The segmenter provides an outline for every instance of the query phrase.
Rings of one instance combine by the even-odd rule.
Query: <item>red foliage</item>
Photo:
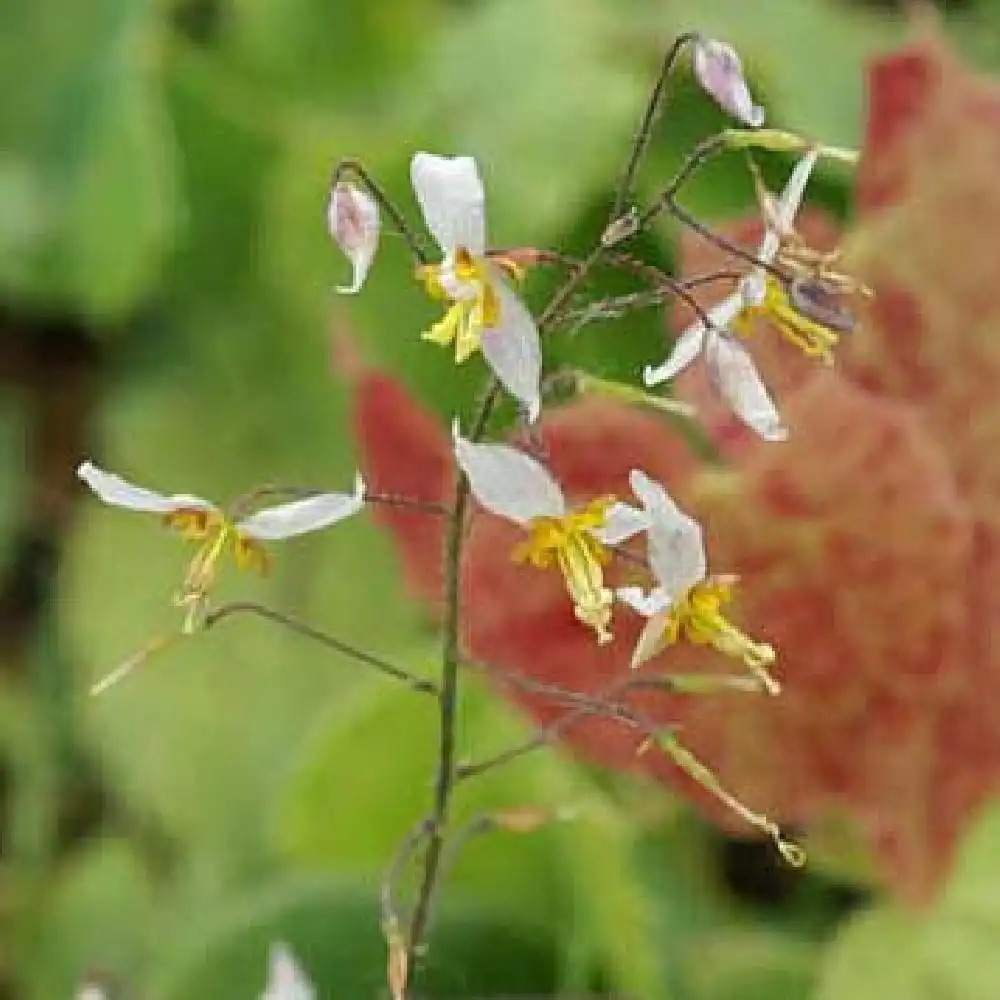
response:
[[[939,883],[967,818],[1000,784],[1000,555],[1000,259],[993,244],[1000,227],[1000,89],[965,70],[931,33],[903,51],[875,63],[870,74],[870,115],[858,186],[858,216],[850,265],[878,292],[859,330],[846,338],[836,372],[819,371],[768,330],[761,329],[752,346],[792,433],[787,444],[766,444],[747,434],[700,389],[698,371],[677,380],[681,394],[694,397],[733,465],[727,474],[704,472],[661,421],[609,403],[585,402],[545,415],[541,433],[554,471],[571,496],[627,495],[627,472],[635,466],[664,482],[686,508],[706,523],[710,563],[718,571],[741,573],[739,622],[780,651],[782,696],[644,700],[643,710],[683,726],[684,738],[748,804],[784,822],[811,824],[834,812],[849,815],[865,835],[890,889],[908,901],[924,901]],[[638,626],[623,609],[616,612],[616,643],[602,649],[576,621],[558,577],[509,562],[514,529],[479,515],[469,538],[463,592],[466,649],[474,657],[546,681],[591,692],[624,672]],[[384,378],[370,377],[360,383],[358,426],[372,488],[437,496],[446,485],[447,439],[403,393]],[[635,757],[635,733],[613,720],[587,720],[570,733],[570,744],[593,760],[676,782],[676,774],[661,757]],[[439,534],[410,515],[384,515],[401,546],[409,579],[426,599],[438,592]],[[687,274],[723,263],[706,245],[686,240],[682,248]],[[830,245],[834,232],[823,218],[805,213],[801,229],[815,246]],[[541,722],[559,711],[551,702],[521,695],[517,699]],[[676,650],[657,662],[704,664],[709,653]],[[760,233],[745,225],[730,234],[751,247]],[[701,797],[699,801],[725,824],[734,822]]]

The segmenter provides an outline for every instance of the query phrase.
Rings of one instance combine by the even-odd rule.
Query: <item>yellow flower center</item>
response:
[[[610,557],[607,549],[594,532],[604,524],[609,510],[615,501],[615,497],[601,497],[593,500],[580,510],[558,517],[540,517],[532,519],[528,526],[529,537],[514,548],[512,558],[516,561],[529,563],[539,569],[549,568],[555,563],[562,574],[578,620],[594,629],[601,644],[608,642],[612,637],[608,628],[612,615],[613,593],[604,585],[603,568]]]
[[[474,257],[467,249],[459,247],[454,253],[453,262],[446,275],[443,265],[427,265],[418,270],[429,296],[452,302],[443,318],[422,335],[423,339],[445,346],[454,343],[456,364],[464,362],[481,346],[481,331],[497,325],[500,309],[498,296],[491,283],[484,260]]]
[[[672,605],[667,616],[660,642],[662,647],[673,644],[682,636],[694,644],[709,645],[725,655],[741,660],[769,693],[776,694],[781,690],[766,669],[775,661],[775,653],[771,645],[755,642],[728,621],[719,609],[732,597],[733,578],[716,577],[704,580],[694,585]]]
[[[189,609],[184,631],[193,631],[197,617],[214,580],[218,561],[231,543],[236,564],[239,569],[251,569],[263,574],[269,570],[269,557],[259,542],[242,534],[234,524],[217,511],[192,508],[179,508],[164,515],[165,524],[180,534],[183,539],[201,542],[190,563],[184,579],[183,588],[175,597],[175,604]]]
[[[833,363],[833,350],[840,336],[833,329],[805,316],[793,306],[783,285],[774,275],[768,274],[765,280],[763,300],[757,304],[745,305],[731,324],[732,330],[742,336],[748,336],[753,332],[753,320],[760,318],[766,319],[775,324],[786,339],[808,356],[821,358],[825,363]]]

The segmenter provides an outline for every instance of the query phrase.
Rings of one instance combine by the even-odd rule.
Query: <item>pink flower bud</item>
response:
[[[703,38],[696,42],[693,57],[693,71],[700,85],[722,108],[746,125],[757,128],[764,122],[764,111],[762,107],[754,103],[743,74],[740,58],[732,47],[715,39]]]
[[[328,227],[332,238],[351,262],[353,269],[353,278],[351,286],[338,286],[337,291],[342,294],[355,294],[361,289],[377,249],[380,226],[378,207],[374,199],[355,185],[345,182],[338,182],[331,192],[328,203],[327,214]]]

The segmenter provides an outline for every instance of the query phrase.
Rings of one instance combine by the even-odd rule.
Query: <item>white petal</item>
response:
[[[702,350],[705,342],[706,326],[699,318],[688,327],[677,337],[672,351],[665,363],[656,369],[647,367],[644,373],[644,381],[647,386],[653,386],[676,376],[692,362]],[[739,312],[743,305],[743,299],[739,292],[734,292],[710,309],[707,315],[713,327],[725,329]]]
[[[630,472],[630,483],[634,493],[641,501],[650,521],[647,534],[650,567],[659,584],[670,598],[676,598],[694,584],[705,578],[707,567],[702,530],[699,524],[680,509],[660,483],[653,480],[640,470]]]
[[[331,236],[352,264],[353,278],[351,286],[338,286],[337,291],[342,294],[355,294],[360,290],[369,270],[378,246],[380,227],[378,203],[366,192],[357,186],[340,181],[331,192],[327,207],[328,226]]]
[[[495,269],[491,268],[491,281],[499,300],[498,326],[482,331],[481,348],[484,356],[499,381],[527,410],[529,421],[534,422],[539,415],[541,403],[539,386],[542,361],[539,333],[533,317],[528,309]]]
[[[758,250],[758,258],[768,264],[772,263],[778,249],[781,237],[791,229],[801,204],[808,181],[819,156],[819,149],[814,149],[807,152],[796,164],[774,207],[773,226],[769,227]]]
[[[449,157],[419,152],[411,160],[411,181],[426,224],[444,253],[448,253],[458,247],[465,247],[474,255],[481,255],[485,248],[485,194],[475,159],[470,156]]]
[[[324,493],[261,510],[240,521],[237,526],[242,533],[257,540],[279,540],[321,529],[356,513],[363,507],[365,486],[363,479],[357,474],[354,494],[336,493]]]
[[[656,655],[660,648],[660,642],[669,614],[669,608],[654,613],[648,620],[639,636],[631,658],[630,665],[631,669],[636,669]]]
[[[594,531],[595,536],[604,544],[615,545],[620,543],[647,529],[649,524],[649,519],[646,513],[628,504],[617,502],[610,508],[604,525]]]
[[[542,516],[559,517],[565,513],[565,503],[561,489],[545,468],[531,457],[509,446],[494,444],[475,444],[458,435],[457,421],[454,430],[456,459],[469,479],[472,492],[481,505],[495,514],[519,524],[524,524],[534,518]]]
[[[199,497],[184,494],[168,495],[134,485],[115,474],[103,470],[86,460],[77,467],[76,474],[104,502],[110,505],[143,512],[166,513],[180,509],[215,510],[215,505]]]
[[[107,995],[104,989],[96,984],[88,983],[80,987],[76,994],[76,1000],[107,1000]]]
[[[746,125],[757,128],[764,123],[764,109],[754,102],[743,74],[741,62],[736,52],[731,46],[714,39],[705,38],[698,41],[694,49],[693,62],[694,73],[701,86],[721,107]]]
[[[298,964],[290,948],[286,944],[278,942],[272,945],[270,950],[268,982],[259,1000],[315,1000],[316,994],[311,983]]]
[[[649,617],[669,607],[672,603],[671,599],[662,588],[656,587],[647,594],[638,586],[619,587],[615,592],[618,599],[644,617]]]
[[[787,439],[788,432],[761,378],[750,353],[739,343],[727,336],[717,336],[706,350],[706,369],[712,383],[736,416],[766,441],[782,441]]]

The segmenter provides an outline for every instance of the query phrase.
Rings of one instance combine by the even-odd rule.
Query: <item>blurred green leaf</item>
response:
[[[536,0],[529,9],[514,0],[496,0],[464,10],[437,48],[420,91],[411,95],[414,117],[425,135],[447,136],[446,146],[435,151],[475,154],[482,164],[486,189],[491,243],[505,245],[545,242],[622,168],[629,139],[641,112],[642,96],[647,84],[617,50],[618,22],[617,7],[597,0],[577,0],[572,5],[555,0]]]
[[[0,255],[0,279],[17,297],[45,297],[104,320],[129,315],[156,289],[164,256],[172,244],[179,206],[175,181],[175,145],[164,102],[160,67],[161,23],[157,4],[124,0],[102,0],[81,21],[73,4],[16,4],[12,16],[0,80],[14,103],[2,116],[7,145],[35,175],[30,183],[21,183],[15,210],[0,220],[0,244],[21,246],[21,255]]]
[[[885,906],[860,915],[850,922],[831,948],[816,1000],[838,1000],[847,996],[863,1000],[896,996],[916,1000],[937,1000],[942,997],[960,997],[964,1000],[991,1000],[1000,994],[1000,965],[996,960],[996,942],[1000,927],[1000,912],[997,907],[1000,871],[995,863],[1000,842],[1000,809],[995,802],[965,838],[952,874],[942,894],[925,914],[910,914]]]
[[[430,0],[381,0],[379,4],[363,5],[330,3],[323,0],[292,0],[279,4],[264,0],[241,0],[229,8],[226,50],[243,69],[271,90],[304,96],[318,107],[328,107],[334,103],[375,114],[391,80],[413,69],[417,57],[436,35],[438,6]]]
[[[97,969],[112,970],[126,982],[140,976],[154,941],[157,913],[154,889],[141,859],[127,843],[108,840],[93,842],[58,873],[53,886],[25,933],[18,964],[30,997],[70,997],[87,973]]]
[[[266,979],[268,951],[271,942],[284,941],[290,945],[321,997],[382,995],[385,991],[386,946],[380,932],[376,889],[369,885],[301,878],[284,881],[239,902],[223,918],[189,927],[188,946],[173,968],[163,973],[157,995],[169,1000],[240,1000],[259,995]],[[420,995],[454,997],[553,993],[556,985],[553,942],[529,917],[513,923],[508,913],[499,918],[488,909],[448,899],[441,904],[419,984]]]

